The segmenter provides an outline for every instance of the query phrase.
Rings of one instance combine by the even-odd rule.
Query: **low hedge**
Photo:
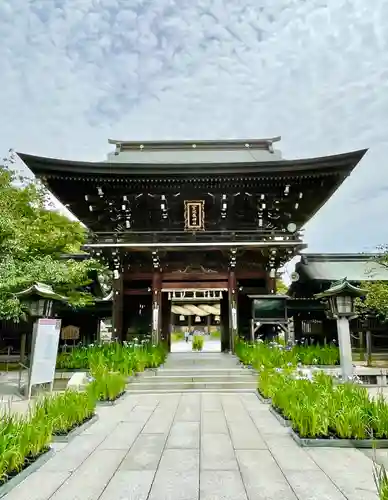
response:
[[[263,370],[259,373],[258,388],[265,397],[271,398],[273,406],[287,419],[291,421],[292,428],[303,438],[375,439],[388,439],[388,406],[382,395],[371,401],[366,388],[353,383],[336,384],[332,377],[322,372],[318,372],[310,378],[305,378],[290,370]]]
[[[128,376],[143,371],[147,368],[155,368],[159,366],[164,362],[167,355],[167,348],[163,345],[151,345],[147,340],[139,344],[135,343],[123,342],[122,344],[118,342],[112,342],[101,344],[92,344],[88,346],[84,346],[80,345],[68,352],[60,353],[57,358],[56,368],[59,370],[88,370],[94,365],[104,365],[111,371],[116,371]]]

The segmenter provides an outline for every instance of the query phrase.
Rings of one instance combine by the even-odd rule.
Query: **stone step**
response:
[[[210,383],[227,382],[225,383],[235,382],[244,383],[242,382],[252,383],[256,383],[256,378],[249,374],[245,375],[204,375],[200,374],[182,375],[165,375],[160,373],[156,376],[149,376],[137,377],[132,381],[135,383],[160,385],[165,383],[194,382]]]
[[[129,392],[136,390],[140,391],[147,390],[163,389],[167,391],[174,390],[180,391],[184,390],[193,389],[201,390],[206,389],[218,390],[229,389],[240,389],[255,390],[257,386],[256,380],[253,379],[251,382],[247,381],[235,382],[222,381],[196,382],[189,381],[185,382],[165,382],[162,384],[155,384],[151,382],[147,383],[132,382],[126,385]]]
[[[256,376],[255,372],[247,369],[191,369],[168,369],[162,368],[156,371],[148,371],[138,374],[139,378],[149,377],[172,376],[190,376],[195,377],[199,375],[206,376],[222,376],[226,377],[233,376]]]
[[[250,393],[257,394],[256,389],[245,388],[235,389],[167,389],[163,388],[145,389],[138,388],[133,390],[128,388],[129,393],[144,394],[164,394],[197,393],[220,394],[225,394]]]

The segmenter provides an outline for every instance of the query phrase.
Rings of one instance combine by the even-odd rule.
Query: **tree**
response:
[[[287,285],[284,283],[282,279],[277,279],[276,282],[276,293],[279,295],[287,295],[288,289]]]
[[[361,288],[367,292],[364,298],[356,301],[357,310],[361,315],[369,313],[374,313],[382,319],[384,320],[388,320],[388,281],[365,281],[361,283]],[[379,253],[375,258],[371,260],[371,268],[373,263],[376,263],[385,268],[388,269],[388,246],[382,246],[378,248]]]
[[[93,296],[81,289],[91,282],[89,275],[92,270],[104,271],[100,263],[90,258],[84,261],[64,260],[62,254],[80,252],[86,238],[86,232],[82,225],[48,208],[48,192],[38,182],[19,177],[5,166],[0,167],[0,317],[18,321],[23,315],[23,307],[14,294],[39,281],[52,285],[55,291],[68,297],[70,305],[81,306],[93,302]]]

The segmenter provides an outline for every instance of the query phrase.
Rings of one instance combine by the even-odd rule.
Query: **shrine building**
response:
[[[249,335],[253,298],[276,293],[276,271],[305,247],[302,228],[328,200],[363,157],[367,150],[307,159],[285,160],[276,146],[281,137],[255,140],[185,141],[159,141],[141,142],[109,140],[114,149],[103,162],[68,161],[18,153],[21,159],[47,187],[89,230],[89,238],[85,248],[90,254],[108,263],[114,274],[112,301],[112,326],[115,338],[125,339],[128,333],[141,328],[152,332],[153,341],[169,340],[174,326],[220,328],[222,350],[233,350],[236,335]]]

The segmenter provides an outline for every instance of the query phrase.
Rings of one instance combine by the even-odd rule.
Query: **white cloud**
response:
[[[282,151],[287,158],[310,156],[370,147],[370,151],[352,176],[307,228],[306,235],[311,251],[362,251],[388,241],[388,230],[384,222],[388,173],[385,165],[388,154],[387,126],[388,106],[388,3],[384,0],[374,0],[372,9],[365,0],[215,0],[62,0],[1,0],[0,7],[1,110],[0,151],[6,152],[9,147],[42,155],[94,160],[106,157],[108,137],[135,139],[256,137],[282,134]]]

